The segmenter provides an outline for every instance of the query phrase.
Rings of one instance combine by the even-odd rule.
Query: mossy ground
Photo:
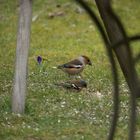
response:
[[[11,113],[11,101],[13,81],[15,57],[17,27],[18,19],[18,0],[0,0],[0,6],[0,63],[1,67],[0,74],[0,139],[5,140],[83,140],[102,140],[106,139],[109,129],[111,121],[113,100],[112,102],[112,78],[110,66],[103,42],[97,29],[85,12],[77,13],[76,10],[78,5],[72,1],[61,0],[57,1],[53,0],[40,0],[34,1],[33,8],[33,18],[31,34],[31,45],[29,50],[28,81],[25,115],[15,114]],[[87,66],[82,75],[88,84],[88,88],[78,93],[68,91],[60,88],[54,85],[55,82],[65,81],[69,79],[69,77],[61,71],[54,68],[58,65],[66,62],[82,54],[89,56],[93,64],[91,67]],[[113,7],[122,20],[129,35],[133,35],[140,32],[140,4],[139,0],[132,1],[130,0],[113,0]],[[129,92],[122,74],[120,71],[120,84],[121,96],[120,101],[121,105],[119,121],[115,138],[117,140],[127,140],[129,116]],[[48,60],[43,62],[41,66],[37,65],[36,58],[39,54]],[[140,43],[132,43],[134,55],[140,51]],[[138,115],[136,138],[140,140],[140,118]],[[49,13],[57,13],[62,12],[62,16],[56,16],[53,18],[49,18]],[[96,6],[90,1],[92,7],[98,12]],[[140,74],[140,66],[138,63],[137,70]]]

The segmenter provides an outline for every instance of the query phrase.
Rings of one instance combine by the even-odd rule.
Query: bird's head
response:
[[[90,65],[92,65],[91,60],[89,59],[90,58],[84,55],[82,55],[82,56],[84,60],[85,64]]]
[[[86,88],[87,88],[87,84],[84,80],[80,80],[81,87]]]

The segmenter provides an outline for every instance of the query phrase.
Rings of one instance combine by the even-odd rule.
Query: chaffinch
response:
[[[81,91],[83,88],[87,88],[87,84],[84,80],[80,79],[78,80],[73,80],[61,83],[57,84],[54,84],[61,87],[62,87],[66,89],[77,91]]]
[[[82,55],[77,58],[69,62],[62,65],[60,65],[56,68],[60,69],[66,73],[70,75],[75,75],[80,74],[83,70],[86,64],[87,65],[92,65],[91,61],[90,60],[87,56]]]

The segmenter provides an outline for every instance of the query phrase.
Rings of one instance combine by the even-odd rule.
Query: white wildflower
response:
[[[55,66],[52,67],[53,69],[57,69],[57,67]]]
[[[35,131],[39,131],[39,128],[35,128]]]
[[[21,113],[20,115],[18,112],[17,117],[21,117]]]
[[[29,126],[28,124],[27,128],[31,128],[30,124]]]
[[[102,96],[103,96],[101,92],[98,91],[95,93],[98,98],[102,98]]]

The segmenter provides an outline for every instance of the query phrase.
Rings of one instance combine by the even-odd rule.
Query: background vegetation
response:
[[[11,96],[12,92],[15,56],[16,39],[19,5],[17,0],[0,0],[0,63],[1,67],[0,72],[0,139],[5,140],[83,140],[104,140],[107,136],[110,125],[112,113],[112,78],[108,58],[98,31],[87,15],[77,4],[72,1],[64,0],[40,0],[34,1],[33,8],[33,13],[31,37],[31,44],[29,54],[28,90],[26,104],[26,113],[23,115],[11,113]],[[89,56],[93,64],[92,68],[87,66],[83,74],[84,79],[88,82],[88,88],[78,93],[68,91],[54,85],[55,82],[60,82],[68,80],[69,77],[61,71],[55,68],[57,65],[62,64],[82,54]],[[129,35],[133,35],[140,32],[140,0],[113,0],[113,7],[122,20]],[[119,121],[115,138],[117,140],[127,139],[127,133],[129,125],[129,92],[122,74],[120,71],[120,91],[121,96],[120,101],[121,105]],[[37,65],[36,58],[39,54],[48,60],[43,62],[41,66]],[[138,115],[136,136],[137,140],[140,139],[140,118]],[[140,43],[132,43],[134,55],[140,50]],[[97,8],[93,2],[89,0],[91,7],[95,9],[98,15]],[[138,63],[137,70],[140,74],[140,66]],[[140,112],[140,108],[138,106],[138,112]]]

